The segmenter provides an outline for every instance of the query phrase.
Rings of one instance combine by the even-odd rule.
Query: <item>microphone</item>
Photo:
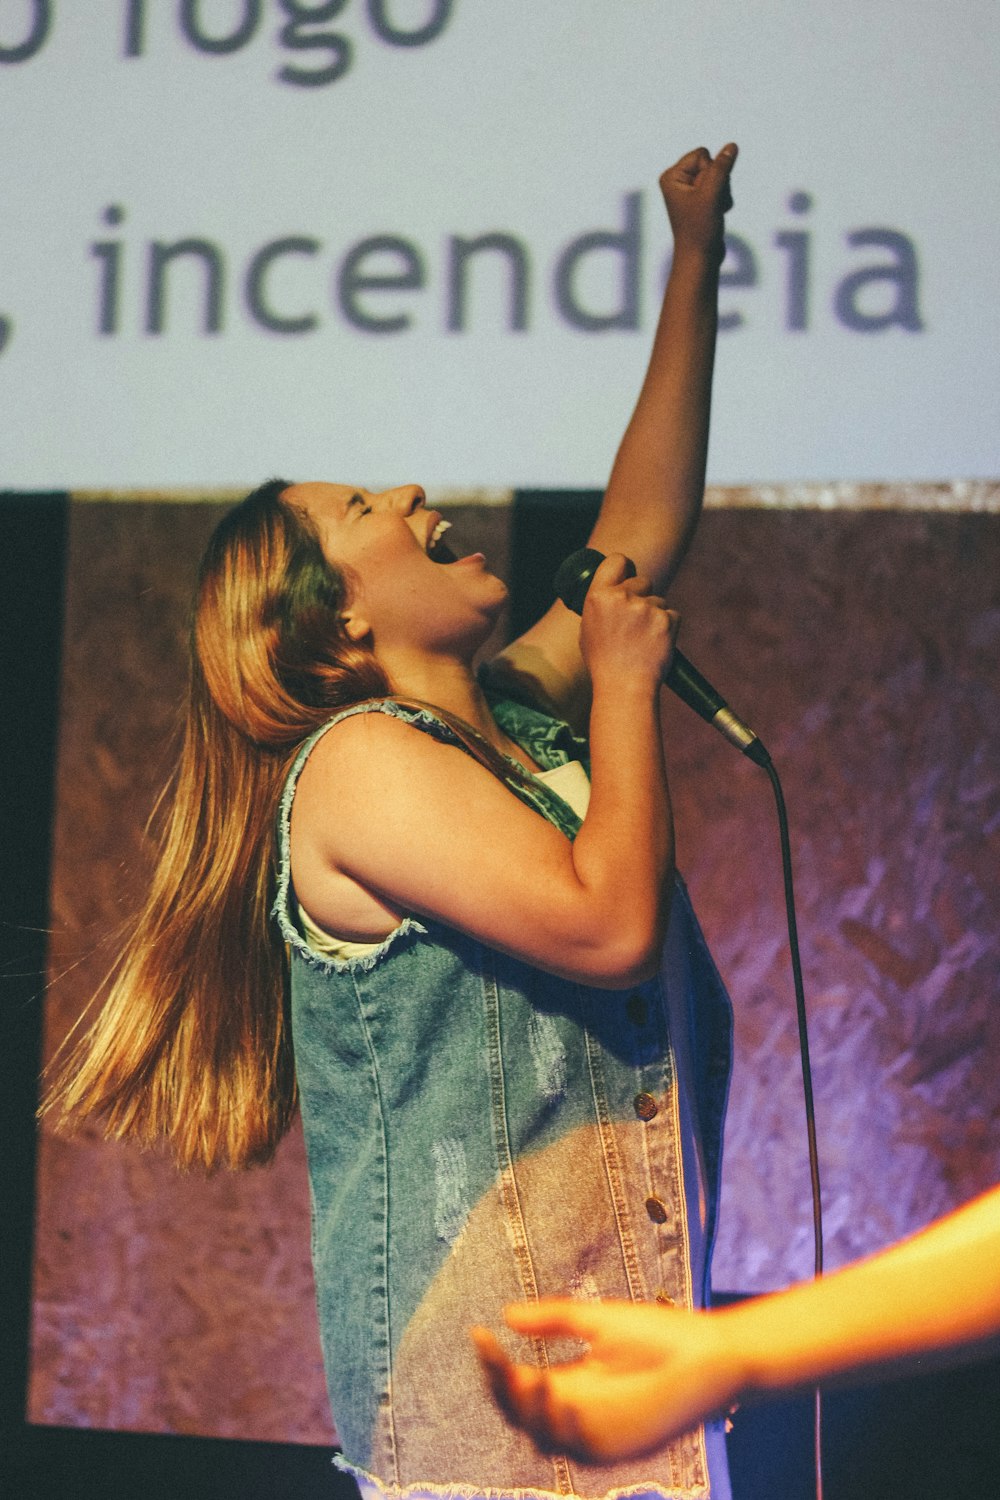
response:
[[[764,767],[770,764],[770,756],[757,735],[735,715],[715,689],[679,651],[674,650],[670,667],[664,679],[666,685],[703,719],[717,729],[737,748],[757,765]],[[604,560],[604,554],[592,548],[584,548],[566,557],[554,579],[555,592],[565,605],[578,614],[582,613],[585,598],[595,572]]]

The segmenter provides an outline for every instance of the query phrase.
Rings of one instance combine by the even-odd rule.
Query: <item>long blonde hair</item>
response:
[[[370,651],[350,641],[341,625],[348,580],[327,562],[309,518],[281,498],[288,483],[275,479],[261,486],[223,518],[209,541],[199,578],[191,638],[189,692],[179,764],[159,801],[160,847],[149,893],[106,990],[103,1007],[88,1031],[56,1060],[56,1077],[43,1106],[63,1128],[90,1114],[102,1117],[106,1135],[147,1144],[165,1138],[182,1166],[245,1166],[268,1160],[293,1116],[296,1098],[289,1019],[287,958],[270,914],[275,884],[275,819],[282,786],[299,744],[338,707],[388,692],[388,683]]]

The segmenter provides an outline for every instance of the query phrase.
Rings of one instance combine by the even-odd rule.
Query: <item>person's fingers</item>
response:
[[[482,1366],[495,1401],[509,1421],[516,1426],[523,1425],[517,1388],[518,1369],[507,1358],[496,1339],[488,1329],[477,1327],[470,1330]]]
[[[585,1304],[566,1304],[560,1301],[544,1299],[537,1303],[514,1303],[504,1308],[503,1315],[508,1325],[517,1331],[543,1337],[569,1336],[587,1340],[597,1333],[598,1318],[593,1317]]]
[[[557,1452],[592,1462],[598,1455],[594,1444],[587,1440],[582,1430],[579,1414],[572,1402],[559,1396],[556,1386],[559,1373],[523,1365],[515,1365],[507,1358],[495,1337],[487,1328],[474,1327],[470,1331],[495,1400],[509,1422],[527,1433],[541,1452]],[[552,1333],[563,1331],[582,1337],[580,1327],[555,1326],[559,1321],[553,1314],[550,1320]],[[514,1311],[523,1310],[518,1304]]]
[[[738,145],[734,142],[727,142],[713,158],[706,147],[699,147],[687,153],[672,167],[662,174],[659,184],[669,204],[675,190],[686,193],[696,191],[700,196],[704,193],[717,198],[723,214],[733,207],[733,200],[728,180],[738,155]]]
[[[548,1372],[525,1366],[511,1366],[505,1387],[502,1408],[509,1421],[527,1432],[539,1449],[544,1452],[554,1452],[561,1447],[562,1433],[558,1404],[552,1401]]]
[[[522,1383],[520,1409],[524,1427],[542,1451],[550,1451],[558,1445],[558,1423],[553,1419],[546,1375],[540,1371],[532,1371],[532,1377]]]
[[[636,571],[634,563],[626,555],[616,552],[608,553],[594,573],[594,581],[604,585],[615,585],[635,577]]]
[[[562,1407],[552,1392],[548,1371],[522,1365],[515,1365],[506,1357],[494,1335],[485,1328],[477,1327],[470,1330],[495,1399],[509,1421],[529,1432],[535,1442],[546,1451],[561,1444],[564,1432],[575,1431],[575,1423],[567,1427]]]
[[[578,1412],[574,1404],[560,1395],[557,1389],[557,1378],[548,1372],[531,1370],[529,1379],[524,1381],[520,1395],[519,1408],[522,1426],[543,1453],[561,1453],[586,1460],[594,1458],[590,1446],[582,1436]]]
[[[686,167],[699,164],[702,161],[710,159],[710,154],[708,150],[705,146],[699,146],[688,151],[674,164],[678,167]]]
[[[661,184],[679,180],[688,185],[693,184],[699,175],[712,160],[710,152],[702,145],[686,153],[661,176]]]
[[[722,181],[720,203],[723,213],[727,212],[735,205],[729,181],[738,153],[738,148],[735,142],[731,142],[722,147],[711,163],[710,170],[714,176]]]
[[[478,1325],[470,1328],[470,1335],[475,1345],[479,1356],[484,1365],[491,1369],[507,1363],[506,1357],[497,1339],[489,1329]]]

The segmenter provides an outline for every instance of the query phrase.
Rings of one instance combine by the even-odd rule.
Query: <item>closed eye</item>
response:
[[[364,501],[364,497],[360,494],[354,494],[347,503],[346,511],[350,513],[354,507],[354,514],[359,515],[366,515],[372,513],[372,506]]]

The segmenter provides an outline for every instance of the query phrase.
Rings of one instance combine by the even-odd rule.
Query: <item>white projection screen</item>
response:
[[[0,0],[0,71],[5,197],[0,223],[0,484],[15,488],[245,485],[275,471],[383,483],[599,487],[640,379],[670,244],[656,176],[688,146],[741,143],[724,280],[711,479],[718,484],[979,479],[996,475],[1000,346],[997,294],[1000,7],[992,0],[848,0],[816,7],[794,0],[685,4],[659,0]]]

